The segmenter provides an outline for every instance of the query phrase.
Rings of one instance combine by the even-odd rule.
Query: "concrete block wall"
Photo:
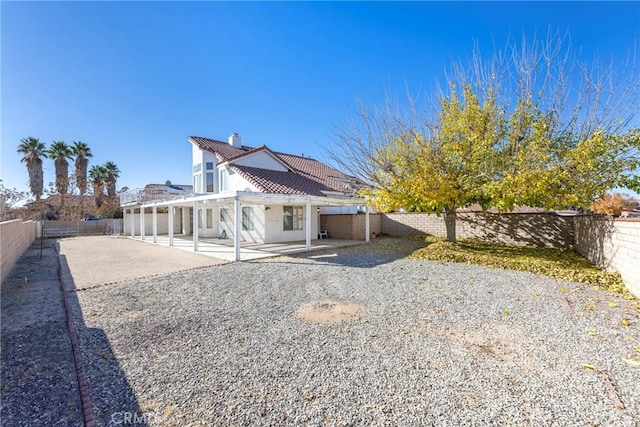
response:
[[[329,237],[331,238],[351,240],[365,240],[366,226],[366,214],[343,214],[341,215],[321,215],[321,230],[327,230]],[[369,214],[370,237],[374,234],[382,234],[382,214]]]
[[[366,232],[366,215],[362,214],[352,215],[353,233],[352,240],[365,240]],[[369,225],[370,239],[374,233],[375,234],[378,235],[382,233],[382,214],[369,214]]]
[[[329,238],[353,240],[353,215],[349,214],[344,215],[320,215],[320,230],[327,230]]]
[[[13,220],[0,223],[0,255],[1,281],[5,279],[20,257],[29,247],[36,238],[37,223],[32,221],[23,222],[22,220]]]
[[[608,219],[589,216],[574,217],[575,242],[574,246],[576,250],[599,267],[620,273],[626,286],[632,294],[640,298],[640,219]]]
[[[419,213],[387,213],[382,215],[382,232],[394,236],[425,235],[431,235],[443,237],[446,236],[446,229],[444,221],[444,217],[433,214]]]
[[[502,214],[484,213],[459,213],[457,220],[457,237],[511,244],[562,247],[572,247],[574,241],[573,218],[544,213],[529,214],[521,213]]]
[[[573,233],[572,218],[543,213],[539,214],[503,214],[481,213],[458,213],[456,224],[457,238],[468,238],[512,244],[523,244],[543,246],[569,247],[573,246]],[[444,217],[425,213],[387,213],[382,216],[382,233],[396,236],[419,235],[432,235],[440,237],[446,237],[446,230]]]

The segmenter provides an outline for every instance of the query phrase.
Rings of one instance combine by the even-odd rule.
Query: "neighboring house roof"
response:
[[[223,162],[228,162],[229,166],[260,190],[269,193],[325,196],[327,192],[349,193],[352,189],[347,187],[347,183],[362,185],[355,177],[349,176],[317,160],[311,158],[272,151],[265,145],[255,148],[244,146],[237,148],[225,142],[199,137],[191,136],[189,140],[203,150],[214,153]],[[265,151],[275,157],[289,169],[288,171],[278,171],[256,167],[252,167],[234,164],[234,161],[259,151]]]
[[[193,185],[183,185],[169,184],[171,185],[163,184],[147,184],[144,188],[144,192],[148,194],[154,194],[163,193],[176,194],[187,193],[191,194],[193,189]]]
[[[54,208],[58,208],[62,206],[71,207],[96,207],[94,196],[86,195],[81,196],[77,195],[65,195],[63,202],[63,198],[60,194],[55,194],[39,200],[40,201],[33,201],[25,203],[25,207],[41,207],[46,205]]]

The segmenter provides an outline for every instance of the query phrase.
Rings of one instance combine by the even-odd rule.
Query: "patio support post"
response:
[[[305,220],[306,242],[306,251],[310,251],[311,249],[311,215],[312,217],[311,208],[311,199],[307,199],[306,204],[306,216]]]
[[[153,243],[157,243],[157,207],[153,205],[152,212],[152,216],[153,234]]]
[[[365,242],[369,242],[370,240],[370,223],[369,206],[365,204]]]
[[[175,209],[173,205],[168,206],[168,227],[169,247],[173,246],[174,222],[174,213]]]
[[[193,204],[193,234],[192,232],[193,238],[193,248],[194,252],[198,252],[198,231],[199,227],[198,220],[198,206],[196,201],[194,201]]]
[[[140,232],[141,240],[145,240],[145,208],[141,206],[140,211]]]
[[[190,234],[189,225],[189,208],[183,207],[181,208],[182,218],[182,227],[181,225],[182,234],[185,235]]]
[[[239,198],[236,194],[234,202],[235,215],[234,230],[234,236],[235,261],[240,261],[241,259],[240,232],[241,234],[241,203]]]
[[[131,208],[130,210],[131,214],[130,223],[130,232],[132,239],[135,235],[135,208]]]

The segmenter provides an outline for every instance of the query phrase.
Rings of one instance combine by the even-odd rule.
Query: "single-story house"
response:
[[[136,214],[137,209],[152,211],[151,221],[156,221],[157,208],[167,209],[168,216],[167,230],[171,241],[173,233],[192,234],[196,252],[198,238],[209,238],[234,239],[237,260],[240,256],[240,245],[241,241],[265,243],[305,241],[309,250],[311,239],[320,236],[320,209],[326,207],[348,207],[368,213],[365,201],[357,196],[357,189],[364,184],[356,178],[345,174],[320,161],[304,156],[276,152],[264,145],[253,147],[243,145],[240,135],[233,133],[227,142],[195,136],[188,137],[192,152],[192,194],[174,194],[168,191],[153,199],[140,197],[140,192],[130,191],[121,193],[121,205],[130,233],[135,235],[136,221],[140,221],[139,234],[145,236],[145,215]],[[157,230],[154,222],[152,229]]]

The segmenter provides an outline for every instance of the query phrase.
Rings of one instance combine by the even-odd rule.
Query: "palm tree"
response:
[[[108,178],[108,174],[106,168],[102,165],[99,166],[95,165],[89,169],[88,177],[91,184],[95,201],[98,208],[103,204],[103,200],[105,184]]]
[[[116,182],[119,177],[120,171],[116,164],[108,160],[103,166],[107,173],[106,186],[108,198],[109,196],[111,198],[116,196]]]
[[[54,141],[47,152],[48,157],[54,160],[55,172],[56,179],[55,183],[57,192],[62,195],[67,194],[69,185],[68,170],[68,159],[71,159],[72,152],[70,147],[63,141]]]
[[[81,196],[85,194],[87,187],[87,175],[88,159],[93,156],[89,147],[87,144],[81,141],[74,141],[71,147],[72,153],[75,157],[75,172],[76,182]]]
[[[40,142],[38,138],[30,137],[21,139],[21,144],[18,145],[17,153],[24,155],[20,161],[26,162],[29,178],[29,184],[31,193],[35,196],[36,200],[40,200],[43,193],[43,175],[42,158],[47,158],[45,144]]]

